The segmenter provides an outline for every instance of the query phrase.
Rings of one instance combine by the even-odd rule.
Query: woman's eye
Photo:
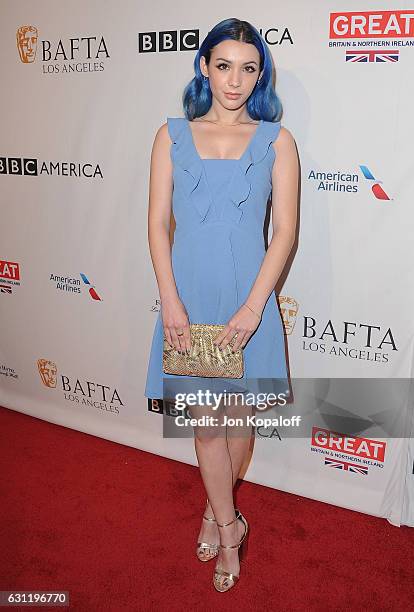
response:
[[[254,73],[256,70],[254,66],[247,66],[246,69],[249,73]],[[227,68],[228,66],[228,64],[224,63],[222,63],[218,65],[217,64],[217,68],[221,70],[223,69],[221,68]]]

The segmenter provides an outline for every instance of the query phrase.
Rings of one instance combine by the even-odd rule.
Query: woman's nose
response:
[[[229,78],[229,84],[235,87],[238,87],[240,84],[240,76],[236,73],[230,73]]]

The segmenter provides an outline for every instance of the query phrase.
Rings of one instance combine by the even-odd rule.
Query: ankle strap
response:
[[[242,514],[240,512],[240,515],[236,518],[239,518],[242,522],[244,526],[244,531],[243,535],[238,544],[232,545],[225,545],[219,544],[220,548],[225,549],[233,549],[238,548],[241,546],[247,535],[248,529],[248,525],[246,520]]]
[[[220,527],[224,527],[233,524],[240,516],[240,511],[237,509],[235,509],[235,514],[236,514],[235,518],[231,521],[223,524],[219,524],[217,521],[217,526]]]
[[[216,519],[214,518],[207,517],[204,515],[203,514],[203,519],[204,519],[211,522],[216,522]]]
[[[216,519],[214,518],[207,517],[204,515],[203,514],[203,519],[204,519],[211,522],[216,522]],[[207,497],[206,504],[206,508],[208,507],[209,503],[209,501]]]

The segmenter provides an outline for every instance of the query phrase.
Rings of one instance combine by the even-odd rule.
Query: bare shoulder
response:
[[[152,154],[154,155],[167,156],[169,152],[170,147],[172,143],[169,133],[168,126],[168,122],[164,122],[157,130],[154,139],[152,149]]]
[[[295,149],[295,140],[290,130],[283,126],[281,126],[278,136],[274,142],[274,147],[278,152],[283,150],[287,151]]]
[[[281,125],[279,133],[272,145],[279,163],[274,165],[274,170],[276,173],[278,165],[280,168],[280,163],[293,164],[297,163],[298,154],[295,140],[290,130]]]
[[[154,142],[159,142],[167,144],[171,144],[171,141],[168,128],[168,122],[164,122],[158,129],[155,135]]]

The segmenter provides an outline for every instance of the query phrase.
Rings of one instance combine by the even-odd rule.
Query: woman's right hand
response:
[[[183,352],[190,350],[191,346],[190,326],[188,314],[183,303],[180,299],[176,299],[169,301],[162,301],[161,305],[161,309],[164,333],[167,340],[171,347]],[[182,331],[183,335],[179,335]]]

